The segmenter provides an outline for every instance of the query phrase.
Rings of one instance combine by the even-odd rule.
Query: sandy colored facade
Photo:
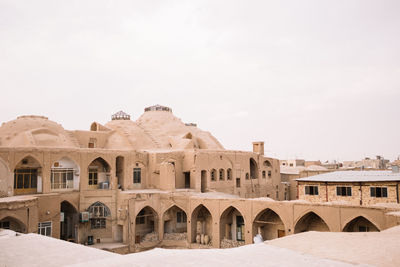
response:
[[[120,244],[110,249],[122,253],[138,251],[158,246],[202,248],[215,247],[229,247],[252,243],[253,236],[259,232],[267,240],[294,233],[316,229],[326,231],[342,231],[344,226],[361,216],[379,231],[399,223],[397,218],[387,214],[391,209],[385,208],[326,206],[274,200],[282,199],[282,187],[280,173],[279,160],[264,156],[263,142],[253,142],[253,152],[230,151],[225,149],[210,133],[201,130],[193,123],[184,123],[173,115],[169,107],[153,106],[145,109],[145,113],[134,122],[123,111],[113,115],[111,121],[104,125],[94,122],[90,127],[90,131],[66,131],[61,125],[39,116],[23,116],[0,126],[0,227],[13,229],[22,232],[32,232],[85,244]]]

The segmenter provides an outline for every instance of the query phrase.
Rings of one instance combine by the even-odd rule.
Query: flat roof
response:
[[[321,182],[379,182],[396,181],[400,181],[400,173],[395,173],[391,171],[334,171],[336,172],[331,172],[312,176],[303,178],[295,179],[298,181]]]

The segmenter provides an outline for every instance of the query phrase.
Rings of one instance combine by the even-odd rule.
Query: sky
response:
[[[61,124],[68,130],[88,130],[92,122],[106,123],[114,113],[122,109],[136,120],[147,106],[159,104],[171,107],[175,115],[185,122],[196,122],[199,128],[210,132],[228,149],[250,151],[253,141],[265,141],[265,154],[282,159],[303,158],[307,160],[353,160],[380,155],[393,160],[400,155],[400,0],[381,0],[247,1],[182,1],[151,0],[143,1],[71,1],[50,0],[44,1],[0,0],[0,122],[6,122],[27,114],[44,115]]]

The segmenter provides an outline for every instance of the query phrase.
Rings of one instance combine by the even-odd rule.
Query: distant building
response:
[[[400,173],[389,171],[338,171],[297,179],[299,199],[305,200],[316,203],[327,202],[343,202],[354,205],[372,205],[380,203],[399,203],[399,193]]]
[[[387,166],[389,162],[390,161],[385,159],[381,156],[376,156],[376,159],[372,159],[367,157],[365,159],[358,161],[344,161],[343,164],[343,169],[366,170],[370,169],[375,170],[383,170],[387,169]]]

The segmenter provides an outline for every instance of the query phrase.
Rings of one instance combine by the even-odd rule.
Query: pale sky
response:
[[[400,153],[400,1],[369,0],[261,1],[148,1],[55,1],[37,1],[0,0],[0,122],[8,121],[25,114],[45,115],[70,130],[88,130],[92,121],[106,123],[114,112],[123,110],[137,119],[148,105],[159,104],[171,107],[175,115],[185,122],[196,122],[201,129],[211,132],[228,149],[248,151],[252,149],[251,141],[265,140],[266,154],[283,159],[294,158],[329,160],[358,160],[367,156],[381,155],[394,160]]]

